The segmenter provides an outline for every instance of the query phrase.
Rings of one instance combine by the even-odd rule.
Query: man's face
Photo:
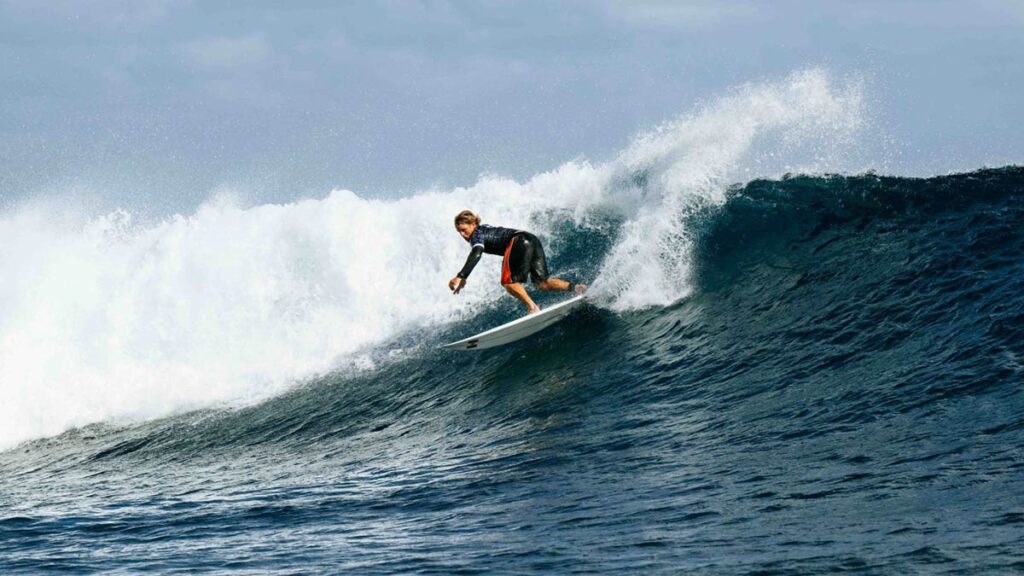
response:
[[[455,225],[458,232],[464,239],[468,241],[477,227],[476,224],[468,223],[463,223]]]

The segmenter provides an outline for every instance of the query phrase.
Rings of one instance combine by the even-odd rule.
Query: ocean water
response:
[[[149,222],[126,212],[78,215],[38,201],[0,214],[0,267],[17,271],[0,284],[0,562],[1,573],[680,573],[1004,573],[1024,570],[1024,170],[1011,166],[917,179],[867,172],[856,142],[871,130],[860,84],[811,69],[772,83],[745,86],[636,138],[608,162],[572,161],[522,183],[491,175],[466,188],[427,191],[402,199],[372,199],[344,190],[290,204],[247,206],[220,196],[191,213]],[[553,273],[592,285],[591,305],[534,338],[486,352],[449,352],[437,346],[523,313],[498,285],[498,258],[482,260],[462,295],[454,297],[445,288],[468,249],[450,227],[453,214],[470,207],[491,223],[530,229],[544,241]]]

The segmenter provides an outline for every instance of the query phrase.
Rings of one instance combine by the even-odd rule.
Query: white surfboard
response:
[[[460,350],[472,350],[489,348],[506,344],[516,341],[536,333],[564,318],[583,301],[586,296],[580,295],[543,309],[539,312],[522,317],[463,340],[443,345],[444,348]]]

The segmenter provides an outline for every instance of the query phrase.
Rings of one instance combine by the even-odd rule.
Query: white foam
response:
[[[468,247],[453,231],[451,218],[467,207],[494,224],[528,229],[549,239],[552,212],[586,226],[595,209],[619,211],[625,219],[621,236],[595,277],[594,292],[606,306],[619,310],[669,303],[689,294],[690,247],[685,220],[695,206],[723,201],[726,184],[747,179],[747,171],[770,177],[793,161],[809,161],[802,149],[813,139],[831,145],[857,127],[859,91],[854,87],[835,88],[824,72],[809,70],[777,83],[749,86],[640,137],[615,160],[598,166],[575,160],[523,183],[484,176],[473,187],[427,191],[399,200],[368,200],[340,189],[321,199],[243,208],[221,195],[189,216],[176,216],[154,225],[137,224],[124,211],[85,221],[58,215],[52,207],[22,208],[0,218],[0,269],[6,270],[0,297],[0,449],[93,422],[153,418],[196,408],[255,402],[278,393],[294,384],[347,363],[366,365],[374,357],[366,352],[411,330],[428,329],[471,316],[480,306],[504,297],[497,281],[499,258],[484,258],[461,296],[452,297],[446,283],[462,265]],[[642,172],[646,186],[622,184]],[[824,168],[840,170],[826,157]]]
[[[692,242],[686,219],[699,208],[724,203],[728,185],[758,177],[776,177],[788,172],[843,171],[850,146],[862,122],[861,83],[855,80],[838,87],[822,70],[796,72],[781,82],[747,85],[689,115],[675,119],[636,139],[616,160],[618,171],[626,175],[643,173],[646,184],[634,216],[625,225],[622,234],[604,264],[592,289],[595,296],[603,297],[613,309],[622,310],[673,303],[690,293]]]

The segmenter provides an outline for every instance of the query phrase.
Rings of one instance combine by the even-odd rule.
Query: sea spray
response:
[[[675,119],[639,137],[616,159],[615,168],[621,182],[633,183],[642,190],[633,215],[624,224],[620,238],[606,259],[595,282],[593,294],[608,301],[617,311],[672,303],[690,293],[692,235],[686,219],[710,205],[721,205],[728,186],[747,179],[753,173],[762,177],[778,176],[799,166],[807,173],[842,170],[847,149],[862,123],[862,86],[856,79],[838,86],[821,70],[811,70],[793,74],[782,82],[747,86],[691,114]]]

